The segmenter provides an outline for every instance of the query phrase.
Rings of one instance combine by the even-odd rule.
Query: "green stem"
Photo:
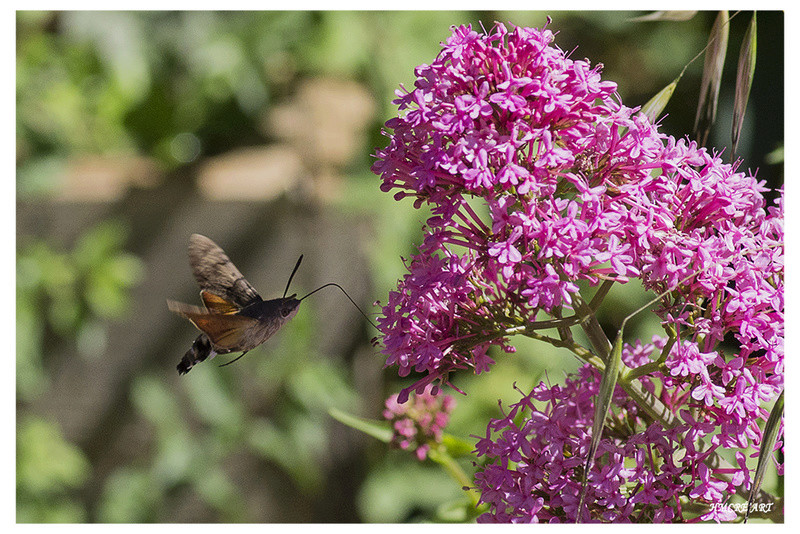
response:
[[[573,302],[577,313],[581,318],[580,326],[586,334],[595,350],[604,362],[608,361],[610,352],[612,345],[606,336],[601,327],[592,308],[588,305],[580,295],[576,294],[573,298]]]
[[[449,455],[444,447],[435,447],[428,450],[428,457],[432,460],[439,464],[449,473],[451,477],[459,483],[462,488],[466,490],[471,502],[474,507],[478,506],[480,502],[480,495],[477,490],[473,485],[472,481],[453,457]]]
[[[590,310],[596,311],[599,307],[603,300],[610,290],[613,285],[615,281],[614,279],[606,279],[603,283],[594,296],[589,304]]]

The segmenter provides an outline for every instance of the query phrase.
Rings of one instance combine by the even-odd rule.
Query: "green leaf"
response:
[[[463,490],[467,491],[473,507],[477,507],[480,503],[480,494],[474,486],[472,482],[472,475],[468,475],[460,464],[443,448],[432,447],[428,452],[427,458],[440,465],[460,487]]]
[[[76,332],[80,325],[82,320],[82,306],[78,295],[76,286],[65,286],[61,291],[53,292],[50,306],[47,310],[47,316],[49,321],[55,332],[62,336],[68,336]]]
[[[343,76],[352,76],[370,60],[372,29],[367,19],[354,12],[340,11],[330,11],[320,13],[321,20],[319,25],[315,26],[315,31],[309,32],[309,39],[300,49],[300,57],[309,65],[326,73]]]
[[[618,333],[603,374],[595,405],[592,434],[592,438],[584,470],[581,493],[576,519],[576,523],[580,521],[587,485],[588,474],[593,466],[594,459],[605,425],[605,417],[609,410],[621,367],[621,357],[623,342],[623,335],[624,321]]]
[[[623,343],[623,335],[626,324],[630,319],[660,300],[671,291],[667,291],[659,295],[625,317],[622,322],[606,362],[595,405],[593,424],[592,439],[587,457],[583,475],[582,486],[575,522],[580,522],[587,486],[588,474],[593,465],[594,459],[602,434],[605,424],[605,417],[608,412],[619,376],[623,368],[621,358]],[[696,271],[680,280],[677,285],[682,284],[697,275]],[[580,311],[589,307],[580,299],[575,300]],[[625,373],[623,377],[623,384],[629,384],[629,374]],[[604,345],[602,341],[591,341],[595,347]],[[591,337],[591,331],[586,332]]]
[[[472,514],[475,508],[470,501],[463,499],[455,499],[441,504],[436,510],[436,519],[438,522],[455,523],[463,523],[467,521]]]
[[[370,472],[361,487],[358,496],[358,506],[360,515],[366,523],[395,523],[418,519],[423,513],[429,517],[434,515],[442,504],[465,498],[464,491],[448,477],[443,475],[440,468],[403,456],[403,460],[387,461]]]
[[[65,173],[66,162],[63,156],[42,155],[27,159],[23,159],[18,167],[16,184],[18,200],[33,200],[45,198],[58,188]]]
[[[65,440],[58,426],[43,419],[30,416],[21,421],[17,433],[17,485],[31,494],[36,495],[58,494],[67,489],[80,486],[88,478],[90,467],[89,463],[79,448]]]
[[[744,522],[747,522],[751,506],[755,497],[760,489],[767,466],[772,455],[781,425],[781,421],[783,416],[784,398],[784,392],[781,392],[770,413],[770,416],[765,426],[760,449],[758,461],[754,477],[751,486],[748,499],[748,505],[745,513]]]
[[[32,253],[39,265],[41,276],[41,284],[48,296],[56,297],[66,291],[73,291],[78,278],[78,274],[69,258],[64,254],[57,253],[48,247],[44,242],[40,242],[32,247]]]
[[[756,13],[754,12],[752,19],[744,38],[740,52],[737,73],[735,90],[732,131],[732,148],[731,157],[735,156],[740,136],[756,66],[756,36],[757,32]]]
[[[338,421],[350,427],[365,433],[385,443],[390,443],[393,433],[389,426],[388,422],[370,420],[349,414],[335,408],[331,408],[328,413]]]
[[[57,523],[61,524],[68,523],[87,523],[87,512],[80,503],[61,498],[54,500],[40,501],[28,499],[17,499],[17,524],[28,523]]]
[[[149,375],[141,375],[135,378],[130,388],[130,401],[139,413],[148,421],[157,427],[161,432],[168,433],[184,428],[183,417],[175,398],[175,394],[165,384],[162,379]]]
[[[204,473],[196,479],[195,489],[205,502],[220,512],[223,522],[231,522],[244,516],[246,512],[244,501],[239,487],[232,483],[229,477],[221,467],[217,466]]]
[[[669,11],[656,11],[647,15],[642,16],[629,19],[629,20],[634,22],[655,21],[684,21],[689,20],[696,15],[697,11],[682,10],[675,10]]]
[[[99,521],[106,523],[140,523],[154,520],[154,514],[161,492],[153,488],[152,476],[144,469],[125,466],[112,472],[108,477],[105,483],[98,507]]]
[[[292,398],[296,400],[309,411],[317,413],[323,413],[331,407],[338,406],[352,406],[359,400],[348,387],[345,372],[341,366],[335,365],[333,361],[320,360],[311,365],[305,365],[295,371],[284,380],[291,394]]]
[[[44,368],[42,360],[42,350],[44,335],[44,326],[37,312],[37,306],[29,292],[22,292],[18,290],[16,306],[16,368],[17,372],[16,379],[18,401],[31,402],[46,389],[49,380]]]
[[[256,453],[278,465],[288,473],[296,484],[305,491],[313,492],[321,489],[323,482],[321,460],[326,448],[330,446],[324,434],[316,422],[299,413],[286,415],[292,421],[289,427],[281,427],[265,419],[250,422],[247,429],[246,442]]]
[[[769,153],[765,155],[765,162],[769,165],[779,165],[785,163],[785,148],[783,144],[773,150]]]
[[[729,36],[729,19],[727,10],[721,10],[717,16],[709,36],[701,85],[700,94],[694,127],[696,137],[700,145],[705,145],[711,128],[716,118],[718,99]]]
[[[451,457],[455,458],[471,456],[474,449],[475,449],[474,444],[458,437],[446,433],[442,435],[442,444],[445,448],[447,452]]]
[[[246,414],[244,408],[231,390],[231,386],[225,379],[225,375],[215,371],[213,367],[207,365],[199,368],[193,374],[193,380],[183,381],[186,391],[192,402],[194,412],[200,420],[226,437],[233,439],[245,428]]]
[[[77,241],[72,251],[75,265],[80,269],[86,271],[91,271],[108,258],[116,254],[121,248],[127,239],[129,231],[125,224],[118,220],[109,220],[100,223],[81,235]]]
[[[107,269],[110,276],[122,287],[131,287],[135,286],[143,280],[145,276],[145,267],[144,263],[139,257],[129,253],[120,252],[108,260],[107,265]]]
[[[652,124],[653,122],[654,124],[665,108],[673,93],[681,76],[679,76],[660,91],[653,97],[641,108],[640,113],[646,116]]]

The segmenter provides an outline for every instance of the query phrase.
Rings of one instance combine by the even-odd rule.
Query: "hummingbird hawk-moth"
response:
[[[301,301],[324,287],[337,286],[369,322],[375,326],[342,287],[334,283],[325,284],[299,299],[296,294],[285,296],[304,256],[299,257],[287,283],[283,297],[265,301],[239,271],[220,247],[207,237],[193,233],[189,243],[189,258],[193,274],[201,289],[200,294],[204,307],[167,300],[169,310],[190,320],[201,332],[176,367],[180,375],[185,374],[195,365],[218,354],[241,352],[240,356],[222,365],[227,365],[241,358],[249,351],[268,340],[284,325],[296,315]]]

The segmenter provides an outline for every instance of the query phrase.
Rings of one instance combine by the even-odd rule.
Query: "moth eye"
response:
[[[281,312],[281,313],[283,317],[287,317],[290,314],[291,310],[289,309],[283,309]]]

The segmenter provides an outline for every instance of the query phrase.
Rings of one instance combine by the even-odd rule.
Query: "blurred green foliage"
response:
[[[261,112],[291,91],[299,77],[326,75],[360,79],[374,91],[383,108],[381,116],[388,114],[393,93],[400,81],[413,79],[413,67],[424,57],[434,57],[450,25],[466,21],[467,15],[440,12],[393,14],[390,18],[379,12],[112,12],[19,12],[17,18],[17,111],[18,191],[25,195],[46,193],[55,183],[55,176],[69,155],[138,152],[156,157],[167,169],[180,166],[201,155],[191,147],[198,142],[204,155],[216,154],[236,146],[247,145],[262,140]]]
[[[108,221],[90,229],[80,237],[72,250],[67,252],[56,249],[43,240],[22,238],[18,244],[17,259],[16,331],[17,343],[17,399],[24,403],[31,403],[47,388],[46,353],[52,337],[68,339],[75,343],[79,355],[90,359],[105,352],[107,320],[120,318],[129,307],[129,289],[140,281],[143,275],[143,266],[139,258],[121,249],[127,237],[127,227],[118,221]],[[22,522],[82,522],[88,519],[84,506],[75,496],[75,492],[90,477],[91,467],[84,453],[74,445],[65,441],[57,425],[23,409],[19,417],[17,432],[17,521]]]
[[[87,460],[80,450],[65,441],[56,425],[34,416],[27,416],[18,421],[17,429],[17,522],[53,522],[64,523],[86,521],[86,512],[80,504],[69,492],[79,487],[88,477],[90,467]]]
[[[370,91],[378,107],[366,146],[351,164],[337,207],[374,220],[370,258],[375,299],[382,299],[405,270],[400,258],[411,254],[428,213],[379,191],[377,178],[368,171],[374,147],[384,143],[379,126],[396,111],[391,99],[399,85],[411,86],[416,66],[433,60],[454,24],[490,25],[496,20],[540,27],[546,20],[543,12],[229,12],[16,12],[17,199],[38,202],[57,192],[63,172],[75,158],[88,155],[133,155],[149,157],[167,172],[184,170],[212,155],[273,141],[263,118],[304,80],[323,76],[356,81]],[[120,463],[102,468],[91,464],[88,453],[65,440],[59,426],[37,411],[36,401],[51,381],[50,352],[66,342],[84,359],[104,354],[109,322],[122,319],[130,308],[131,289],[144,279],[145,265],[125,248],[133,238],[124,217],[84,228],[70,250],[20,227],[17,242],[17,521],[22,522],[138,522],[171,521],[176,503],[193,494],[209,512],[197,517],[209,521],[240,522],[257,518],[245,486],[231,475],[231,466],[251,456],[283,478],[281,489],[257,488],[273,497],[290,490],[310,507],[323,507],[340,480],[327,480],[331,451],[338,447],[330,407],[354,414],[377,413],[356,394],[354,371],[345,361],[324,357],[315,345],[313,302],[284,329],[270,358],[257,358],[243,371],[221,373],[212,365],[198,366],[180,387],[160,373],[139,368],[125,385],[129,414],[148,439]],[[668,83],[704,44],[713,14],[680,24],[630,24],[627,12],[552,12],[559,47],[605,65],[605,76],[618,82],[627,105],[641,105]],[[339,516],[373,522],[466,520],[464,491],[432,462],[422,463],[373,439],[366,446],[353,510],[336,510]],[[540,380],[559,381],[579,363],[549,346],[522,339],[515,356],[495,353],[497,364],[488,375],[457,375],[453,381],[470,395],[460,397],[447,432],[463,441],[485,432],[487,419],[499,416],[498,399],[504,406],[519,399],[514,384],[525,391]],[[602,324],[615,328],[620,315],[645,301],[640,289],[630,284],[611,291]],[[680,136],[689,133],[695,106],[668,106],[669,122],[687,114]],[[702,63],[689,71],[672,102],[687,102],[683,89],[699,78]],[[631,324],[630,335],[648,337],[653,324]],[[389,376],[387,395],[411,383]],[[467,473],[476,468],[468,461],[458,461]]]
[[[80,355],[90,358],[105,351],[105,320],[120,318],[129,306],[129,289],[141,281],[144,274],[144,267],[139,258],[122,250],[128,232],[126,226],[118,221],[108,221],[86,231],[69,252],[58,250],[43,240],[21,237],[18,244],[16,272],[17,356],[17,393],[21,400],[32,401],[46,385],[47,378],[44,369],[45,337],[51,335],[74,340]]]

